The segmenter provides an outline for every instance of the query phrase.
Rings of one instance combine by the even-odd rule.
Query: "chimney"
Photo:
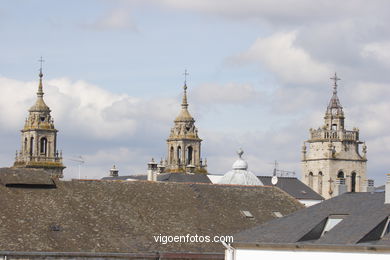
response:
[[[194,174],[195,170],[195,166],[193,165],[187,165],[186,168],[188,174]]]
[[[114,165],[113,166],[111,170],[110,168],[110,176],[113,177],[118,177],[118,174],[119,170],[115,168],[117,167]]]
[[[367,180],[366,181],[364,188],[363,186],[363,190],[364,192],[368,192],[372,193],[375,192],[374,181],[375,180],[369,179]]]
[[[160,174],[164,173],[165,168],[166,168],[165,166],[165,162],[161,159],[160,163],[157,165],[158,170],[158,174]]]
[[[153,158],[152,158],[151,162],[148,163],[148,167],[147,178],[148,181],[156,181],[157,178],[156,173],[157,168],[157,164],[154,160]]]
[[[347,185],[345,183],[345,178],[337,178],[336,182],[335,195],[336,196],[341,195],[347,192]]]
[[[385,186],[385,204],[390,204],[390,174],[387,174],[387,180]]]

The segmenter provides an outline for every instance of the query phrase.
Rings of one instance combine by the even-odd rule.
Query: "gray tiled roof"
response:
[[[309,200],[324,200],[324,198],[313,190],[308,186],[295,177],[278,177],[278,181],[276,185],[276,187],[277,187],[283,190],[292,196],[298,199]],[[258,177],[262,182],[265,185],[272,185],[271,182],[272,176],[258,176]]]
[[[89,181],[64,181],[54,180],[56,187],[48,189],[31,186],[17,187],[0,186],[0,251],[10,251],[77,252],[109,252],[113,253],[152,252],[224,252],[221,243],[169,243],[165,245],[154,242],[153,235],[230,235],[261,224],[274,218],[273,211],[279,211],[286,215],[300,209],[302,205],[289,195],[273,187],[258,187],[161,182],[135,181],[134,182],[93,180]],[[248,219],[242,216],[241,210],[249,210],[255,218]]]
[[[277,244],[300,243],[338,245],[356,245],[366,243],[381,245],[390,245],[389,234],[381,239],[373,239],[378,233],[374,234],[374,229],[390,215],[390,204],[384,204],[384,192],[380,193],[348,193],[341,195],[308,208],[300,210],[292,214],[282,218],[273,220],[265,224],[239,233],[235,235],[235,242],[242,243],[262,243]],[[310,232],[330,215],[346,215],[340,223],[321,237],[303,242],[302,238]],[[371,239],[365,239],[370,235]]]
[[[55,186],[55,185],[50,175],[50,173],[40,169],[18,168],[0,168],[0,184],[7,186],[35,185],[36,186]]]
[[[194,174],[174,173],[167,173],[163,174],[157,175],[157,181],[174,182],[179,182],[198,183],[211,183],[210,179],[204,174]],[[138,180],[147,180],[147,175],[129,175],[129,176],[107,177],[102,178],[102,180],[125,180],[129,179]]]

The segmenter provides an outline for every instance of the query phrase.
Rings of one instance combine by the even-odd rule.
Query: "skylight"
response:
[[[245,210],[241,210],[241,214],[242,213],[244,217],[249,218],[254,218],[254,217],[251,213],[250,211]]]
[[[321,235],[322,236],[331,230],[344,219],[345,215],[330,215],[327,220],[325,226]]]
[[[273,212],[274,216],[278,218],[280,218],[284,216],[279,212]]]
[[[338,225],[344,218],[348,216],[349,215],[329,215],[329,216],[323,219],[312,228],[311,230],[298,240],[299,242],[304,241],[315,240],[319,239],[325,234],[330,231]]]
[[[389,232],[390,234],[390,222],[389,224],[390,220],[390,217],[388,217],[388,218],[382,233],[381,236],[381,238],[388,234]]]

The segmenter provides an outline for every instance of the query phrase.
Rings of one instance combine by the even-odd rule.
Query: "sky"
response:
[[[242,148],[251,171],[258,175],[272,175],[273,161],[278,161],[280,169],[300,173],[301,145],[309,136],[309,129],[322,126],[324,114],[332,92],[331,76],[336,72],[339,77],[339,98],[344,108],[347,129],[360,128],[360,139],[366,142],[368,149],[368,177],[374,179],[379,186],[389,171],[390,133],[387,128],[390,117],[390,32],[390,1],[337,0],[229,0],[88,0],[80,1],[18,0],[4,1],[0,6],[0,140],[0,165],[4,167],[13,165],[15,151],[20,149],[20,130],[36,97],[40,55],[45,61],[43,65],[45,101],[50,106],[58,133],[58,148],[64,152],[65,180],[78,177],[78,157],[82,156],[85,162],[80,168],[82,178],[100,178],[108,175],[112,165],[116,164],[120,175],[144,174],[152,157],[158,160],[166,157],[166,141],[175,118],[179,112],[185,68],[189,73],[187,80],[189,109],[195,120],[202,141],[202,157],[207,159],[209,173],[225,174],[237,158],[236,150]]]

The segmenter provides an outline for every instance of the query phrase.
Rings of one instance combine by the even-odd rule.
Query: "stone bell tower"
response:
[[[302,147],[302,181],[318,193],[327,199],[337,195],[337,185],[341,183],[345,183],[348,192],[362,192],[367,184],[366,171],[366,166],[367,160],[366,156],[367,148],[364,142],[359,140],[359,129],[355,128],[346,131],[344,122],[345,118],[343,108],[337,95],[337,82],[339,79],[336,74],[330,79],[334,80],[333,90],[333,94],[327,107],[324,119],[324,124],[321,128],[315,129],[310,129],[310,139],[305,142]]]
[[[174,125],[171,129],[171,132],[167,140],[168,154],[167,164],[164,172],[181,172],[207,173],[206,166],[202,161],[201,156],[201,140],[198,136],[198,131],[194,124],[195,120],[190,114],[188,110],[187,95],[187,89],[186,80],[185,80],[183,89],[184,89],[180,113],[174,121]],[[188,75],[186,71],[184,75]]]
[[[21,131],[22,142],[21,146],[21,150],[16,152],[16,159],[13,167],[24,168],[39,168],[44,169],[51,173],[52,176],[63,177],[63,170],[65,167],[62,162],[62,155],[58,153],[56,145],[57,139],[57,134],[58,130],[55,129],[53,120],[50,114],[51,111],[44,101],[43,96],[43,87],[42,80],[43,76],[42,71],[42,65],[41,67],[39,77],[39,83],[36,102],[29,110],[29,115],[25,122],[24,128]],[[41,66],[43,61],[42,59],[41,59]]]

